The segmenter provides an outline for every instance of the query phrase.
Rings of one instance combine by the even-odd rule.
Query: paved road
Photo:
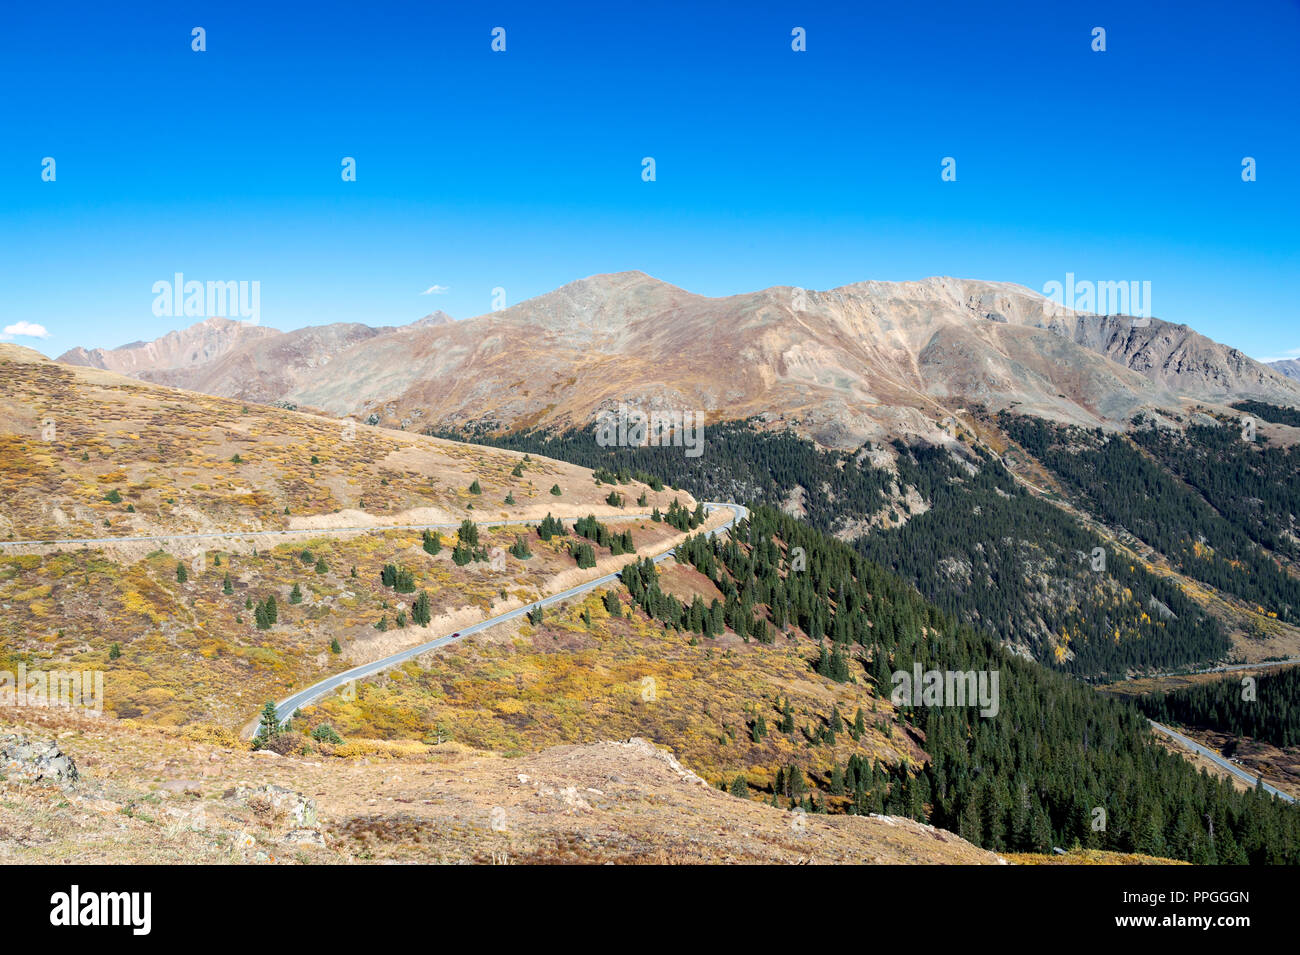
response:
[[[0,541],[0,548],[27,545],[88,545],[93,544],[213,539],[237,539],[264,536],[304,535],[311,536],[328,536],[332,534],[400,530],[419,530],[458,529],[460,522],[448,523],[398,524],[370,525],[328,528],[310,528],[256,531],[171,534],[136,536],[116,536],[96,538]],[[494,521],[475,521],[479,526],[492,527],[537,524],[538,518]],[[651,517],[650,513],[622,513],[614,515],[595,515],[607,521],[647,519]]]
[[[1256,777],[1216,752],[1161,724],[1148,720],[1152,727],[1186,749],[1203,756],[1254,787],[1256,783]],[[1297,664],[1300,659],[1293,658],[1285,660],[1251,664],[1234,664],[1198,670],[1166,673],[1144,678],[1155,678],[1231,672]],[[1294,797],[1282,792],[1266,782],[1262,784],[1264,790],[1279,797],[1288,802],[1295,802]]]
[[[1247,663],[1228,665],[1197,670],[1185,671],[1173,671],[1151,675],[1139,675],[1129,679],[1158,679],[1168,677],[1198,675],[1246,670],[1252,670],[1291,665],[1300,664],[1300,658],[1288,658],[1288,659],[1255,663]]]
[[[618,573],[602,576],[528,605],[499,615],[376,661],[359,666],[330,677],[299,691],[276,704],[277,715],[283,723],[297,710],[350,682],[370,676],[428,652],[460,640],[470,635],[522,616],[537,606],[547,606],[575,597],[592,589],[618,580]],[[748,509],[741,505],[730,503],[704,503],[708,512],[724,508],[732,511],[732,517],[725,523],[707,533],[711,536],[729,529],[737,522],[748,517]],[[674,554],[674,548],[652,558],[658,564]],[[260,717],[252,730],[255,735],[261,724]]]
[[[1148,720],[1153,728],[1172,739],[1181,746],[1207,758],[1252,786],[1256,785],[1257,780],[1255,776],[1239,767],[1212,750],[1161,724]],[[1296,802],[1295,798],[1266,783],[1262,783],[1262,787],[1265,791],[1282,799],[1287,802]]]

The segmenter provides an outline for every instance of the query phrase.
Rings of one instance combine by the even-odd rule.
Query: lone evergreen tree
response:
[[[269,700],[264,703],[257,734],[255,738],[255,742],[264,743],[281,734],[281,726],[275,702]]]
[[[423,627],[427,627],[431,620],[431,612],[430,601],[427,592],[422,590],[412,605],[412,618],[413,622]]]

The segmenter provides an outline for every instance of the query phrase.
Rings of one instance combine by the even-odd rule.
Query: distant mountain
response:
[[[1285,376],[1292,379],[1300,379],[1300,359],[1283,359],[1268,363],[1271,368]]]
[[[696,295],[636,272],[588,278],[499,312],[432,329],[405,329],[342,353],[325,374],[288,396],[296,402],[338,414],[376,414],[390,423],[426,422],[449,427],[487,420],[511,426],[586,424],[597,410],[623,402],[657,408],[705,411],[711,420],[759,415],[781,416],[826,443],[846,445],[903,434],[935,436],[950,404],[973,401],[1077,424],[1119,424],[1144,407],[1177,407],[1180,396],[1209,401],[1253,395],[1287,404],[1300,404],[1300,386],[1235,351],[1156,318],[1140,329],[1123,319],[1067,314],[1040,295],[1014,285],[940,278],[908,283],[867,282],[822,293],[782,287],[718,299]]]
[[[205,364],[186,368],[143,372],[138,377],[158,383],[219,396],[265,403],[275,403],[291,392],[311,384],[339,354],[352,347],[393,332],[392,327],[374,328],[358,323],[337,323],[323,326],[314,326],[244,342]]]
[[[263,341],[283,334],[274,329],[225,318],[213,317],[178,331],[173,331],[150,342],[135,342],[113,349],[75,347],[59,356],[57,361],[67,364],[87,366],[143,378],[150,373],[189,370],[206,366],[247,342]]]
[[[436,310],[413,323],[411,327],[434,327],[449,324],[455,321],[453,317],[441,310]]]
[[[396,330],[334,325],[242,342],[215,352],[206,363],[168,364],[166,383],[225,396],[289,403],[409,427],[453,427],[486,421],[510,426],[585,425],[598,410],[625,402],[646,408],[703,411],[712,421],[762,415],[783,419],[825,443],[848,446],[898,435],[937,436],[951,405],[973,402],[1081,425],[1121,425],[1142,408],[1176,408],[1182,399],[1213,402],[1249,398],[1300,406],[1300,383],[1182,325],[1152,319],[1143,327],[1124,317],[1068,312],[1027,288],[1005,283],[939,278],[903,283],[864,282],[824,292],[778,287],[721,298],[702,297],[635,271],[590,277],[500,311],[457,322],[439,312]],[[149,378],[155,371],[132,345],[133,374]]]

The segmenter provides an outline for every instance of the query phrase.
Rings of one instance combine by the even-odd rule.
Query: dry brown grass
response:
[[[426,747],[398,759],[380,749],[351,760],[261,755],[192,740],[179,730],[89,719],[60,711],[10,710],[1,715],[0,732],[54,739],[75,760],[83,778],[67,787],[0,782],[0,863],[186,864],[412,862],[453,863],[770,863],[997,864],[1000,858],[945,832],[901,818],[797,815],[723,793],[684,775],[663,752],[642,741],[563,746],[513,760],[452,745]],[[266,791],[270,785],[313,799],[320,845],[285,838],[296,824]]]
[[[534,753],[551,746],[638,735],[670,745],[686,765],[715,784],[743,773],[758,793],[769,790],[778,767],[794,763],[825,781],[833,761],[842,766],[853,752],[891,766],[905,760],[916,765],[926,757],[912,729],[898,723],[892,703],[875,695],[864,682],[837,684],[811,673],[809,661],[817,656],[814,643],[801,636],[769,646],[743,641],[730,631],[714,640],[672,631],[632,609],[623,593],[623,616],[610,616],[598,591],[546,615],[538,628],[521,621],[503,625],[357,685],[354,699],[328,698],[304,713],[310,726],[326,721],[346,737],[429,740],[439,734],[474,747],[512,754]],[[713,590],[710,582],[691,568],[679,565],[665,570],[665,577],[679,593]],[[836,706],[847,726],[833,746],[809,741],[805,729],[827,725]],[[796,733],[779,734],[780,701],[788,698],[796,711]],[[861,707],[868,731],[856,742],[846,730]],[[751,731],[759,713],[767,724],[768,736],[755,742]],[[590,627],[581,619],[584,611],[591,615]]]

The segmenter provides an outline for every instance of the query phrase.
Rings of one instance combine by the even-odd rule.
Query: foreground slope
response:
[[[14,744],[7,737],[56,743],[75,762],[79,779],[31,781],[13,767],[0,783],[0,863],[336,863],[393,862],[509,864],[550,863],[714,863],[999,864],[1000,857],[941,830],[898,817],[798,815],[728,795],[704,784],[663,750],[639,739],[557,747],[510,760],[456,745],[360,750],[354,758],[327,760],[248,753],[176,731],[32,711],[0,721],[0,749]]]

